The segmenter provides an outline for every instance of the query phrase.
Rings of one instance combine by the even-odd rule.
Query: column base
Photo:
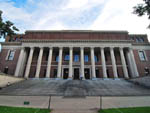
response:
[[[67,80],[72,80],[72,78],[68,78]]]
[[[97,78],[95,77],[93,77],[92,80],[97,80]]]
[[[103,80],[111,80],[108,78],[103,78]]]
[[[121,80],[118,78],[114,78],[114,80]]]
[[[62,78],[55,78],[55,80],[62,80]]]

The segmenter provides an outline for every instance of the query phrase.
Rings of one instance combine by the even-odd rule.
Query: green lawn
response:
[[[99,113],[150,113],[150,107],[136,107],[132,108],[121,108],[113,109],[115,108],[111,109],[104,109],[99,111]]]
[[[17,107],[12,107],[0,106],[0,113],[50,113],[50,110],[46,109],[33,108],[29,108]]]

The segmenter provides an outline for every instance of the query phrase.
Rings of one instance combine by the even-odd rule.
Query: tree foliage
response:
[[[145,2],[141,4],[138,4],[138,5],[134,7],[134,14],[137,14],[139,16],[147,15],[149,20],[150,18],[150,0],[142,0]],[[147,27],[150,28],[150,25]]]
[[[2,37],[6,38],[6,36],[7,36],[11,37],[17,33],[14,32],[19,31],[19,29],[15,27],[13,23],[11,21],[7,21],[3,22],[2,16],[2,12],[0,9],[0,37]]]

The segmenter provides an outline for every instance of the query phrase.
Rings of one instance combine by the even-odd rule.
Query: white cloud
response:
[[[88,0],[51,0],[51,2],[48,0],[27,0],[27,4],[24,5],[24,7],[16,7],[13,2],[8,2],[6,1],[0,2],[0,9],[4,10],[3,11],[3,16],[7,19],[13,21],[18,28],[23,32],[26,30],[35,29],[42,29],[44,30],[53,29],[57,30],[62,29],[70,29],[74,28],[78,29],[109,30],[126,30],[130,32],[131,33],[147,33],[150,39],[150,31],[145,28],[149,25],[149,20],[145,17],[137,17],[136,15],[132,14],[133,8],[131,8],[142,1],[140,0]],[[96,12],[100,14],[99,15],[94,22],[92,19],[93,22],[91,26],[87,27],[82,27],[82,24],[88,16],[89,19],[91,17],[84,14],[85,10],[87,12],[94,7],[99,5],[100,6],[102,11]],[[69,17],[70,22],[74,22],[73,24],[69,23],[65,23]],[[79,28],[77,24],[81,24]],[[91,12],[90,11],[89,16]]]
[[[97,19],[93,23],[89,29],[109,30],[126,30],[130,32],[128,33],[144,34],[148,34],[149,36],[149,41],[150,39],[150,29],[146,29],[146,28],[149,24],[149,21],[146,16],[142,17],[138,17],[137,15],[132,14],[133,10],[133,6],[134,6],[139,3],[140,3],[140,0],[121,0],[110,0],[106,5],[102,12]]]

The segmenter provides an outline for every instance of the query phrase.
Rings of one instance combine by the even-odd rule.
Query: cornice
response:
[[[132,45],[137,46],[150,46],[150,43],[132,43]]]
[[[36,33],[119,33],[128,34],[128,31],[123,30],[125,31],[117,31],[113,30],[115,31],[111,30],[105,30],[107,31],[103,30],[27,30],[26,33],[33,33],[31,32]]]
[[[21,45],[23,43],[21,42],[2,42],[1,45]]]
[[[82,43],[87,42],[85,43],[91,42],[89,43],[94,42],[106,42],[117,43],[121,42],[122,43],[132,43],[132,41],[130,40],[60,40],[62,39],[58,40],[44,40],[30,39],[23,39],[22,42],[31,43],[29,42],[42,43],[50,43],[48,42],[61,43],[59,42],[63,43],[72,42],[78,43],[79,42],[84,42]]]

